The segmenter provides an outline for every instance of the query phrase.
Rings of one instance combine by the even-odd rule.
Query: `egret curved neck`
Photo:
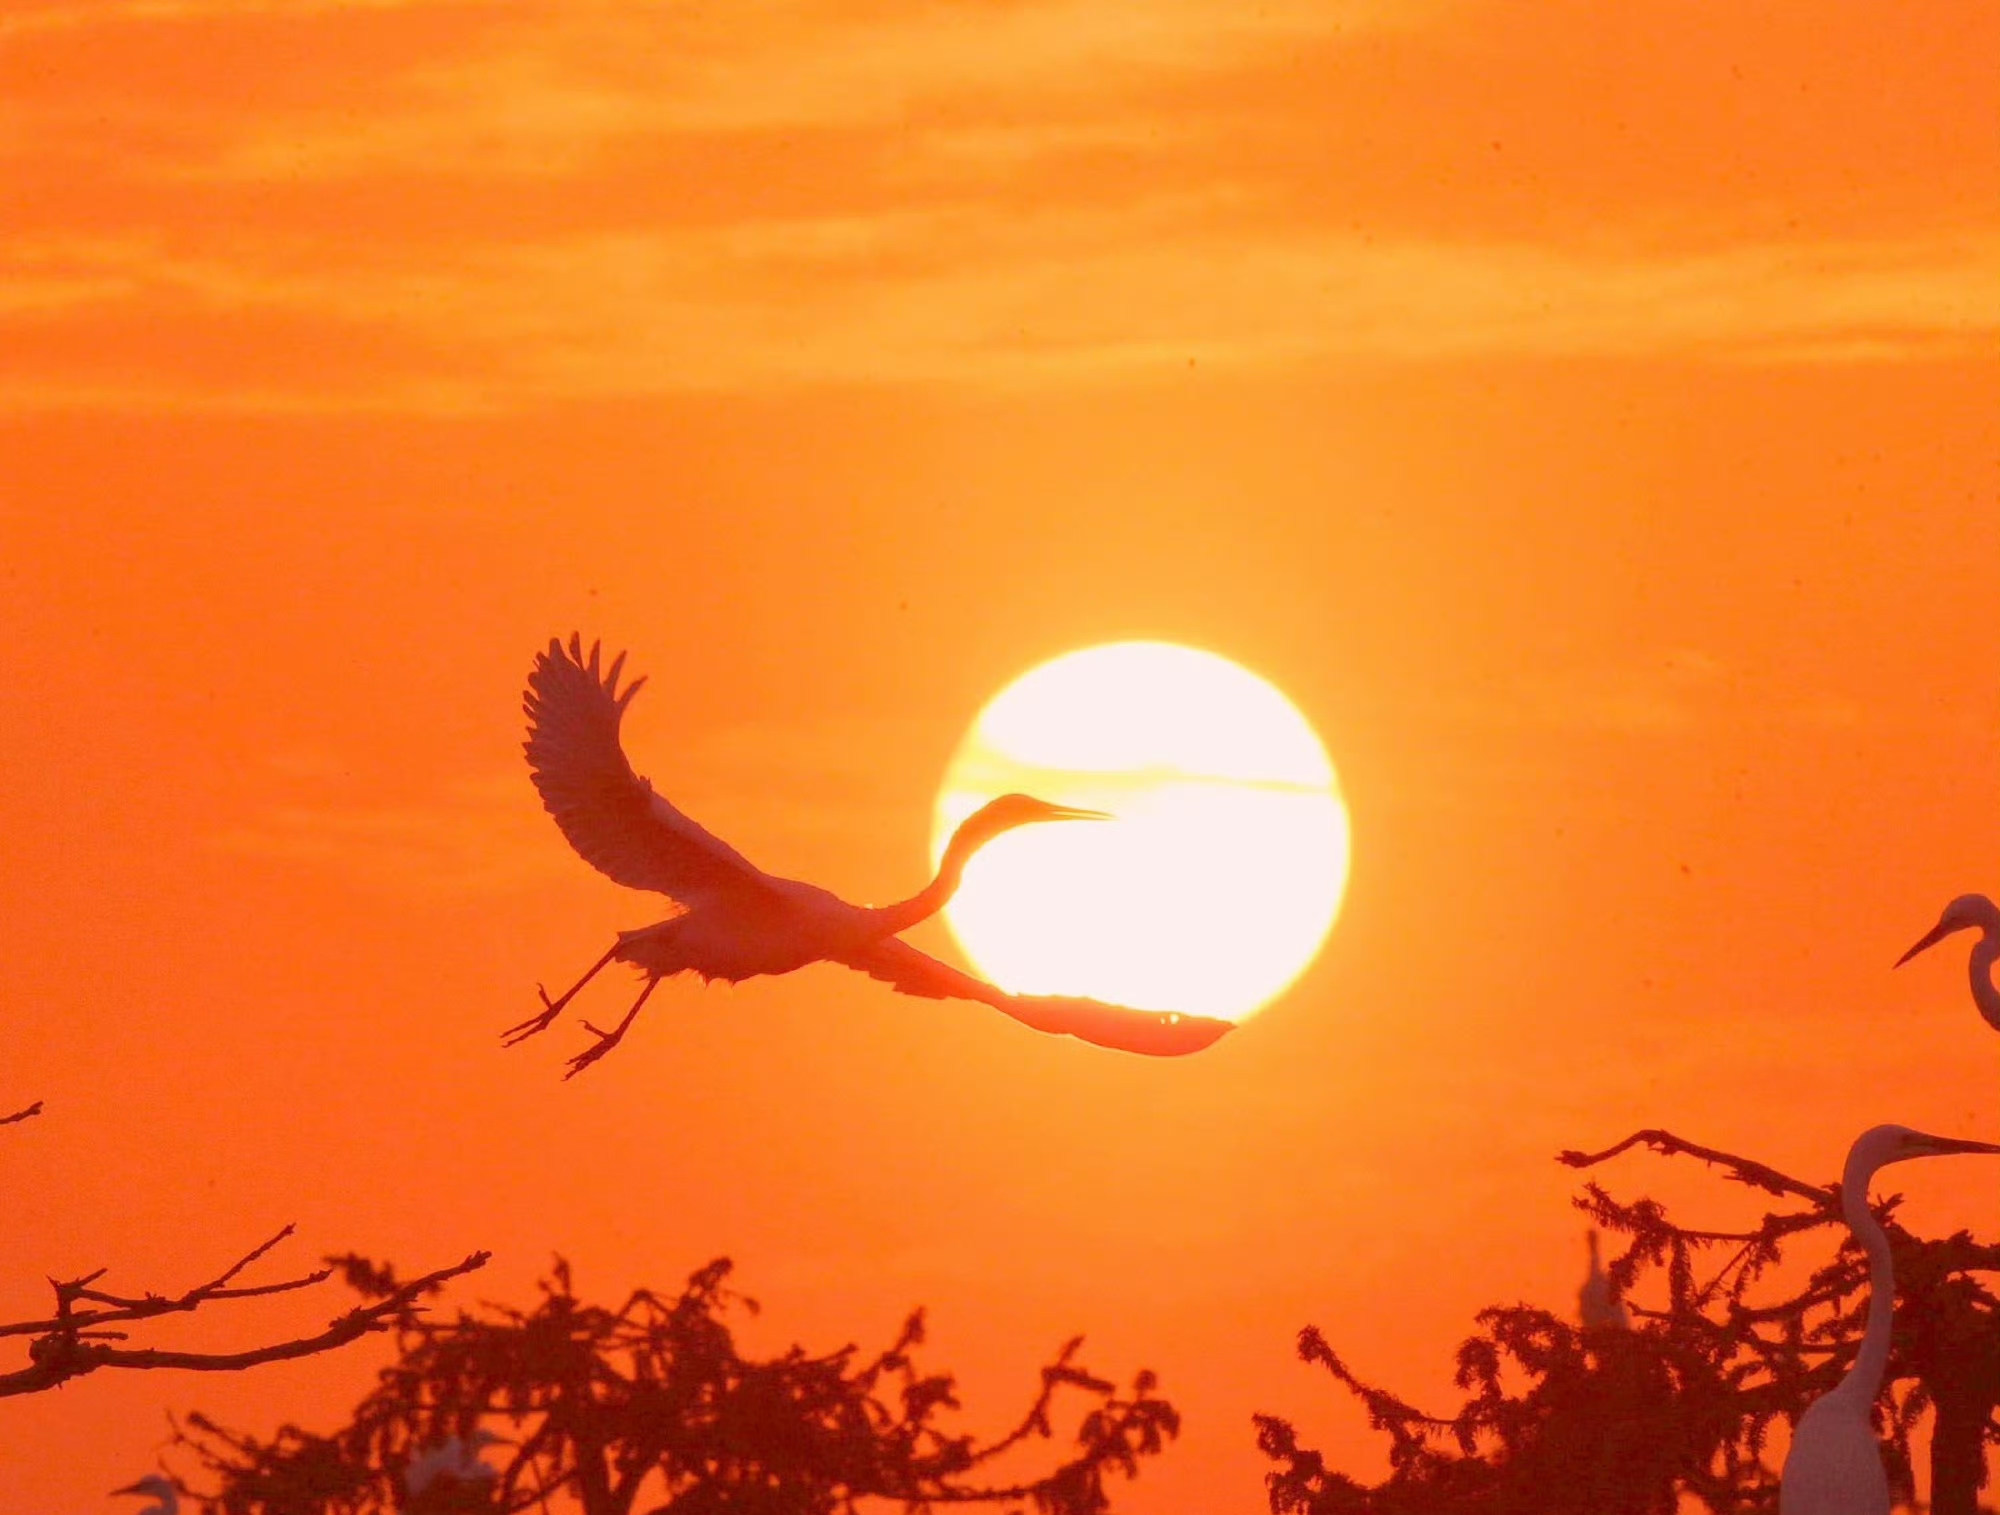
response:
[[[954,836],[947,847],[935,877],[919,892],[904,900],[890,905],[872,908],[869,913],[882,935],[896,935],[937,913],[955,894],[960,884],[966,863],[979,844],[977,840],[969,841],[961,833]]]
[[[1892,1338],[1895,1288],[1893,1264],[1888,1237],[1869,1209],[1867,1192],[1871,1171],[1844,1173],[1841,1184],[1843,1214],[1853,1235],[1862,1245],[1869,1260],[1870,1294],[1863,1338],[1855,1362],[1834,1393],[1854,1401],[1865,1416],[1880,1390]]]
[[[1975,1004],[1983,1019],[1996,1030],[2000,1030],[2000,987],[1995,987],[1994,972],[1996,961],[2000,961],[2000,924],[1986,928],[1971,952],[1969,962],[1970,985]]]

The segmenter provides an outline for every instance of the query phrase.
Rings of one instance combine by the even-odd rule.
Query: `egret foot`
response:
[[[563,1001],[550,1001],[544,986],[538,983],[536,987],[544,1007],[543,1012],[502,1031],[503,1047],[511,1047],[549,1028],[563,1007]]]
[[[655,978],[648,980],[633,1004],[615,1028],[607,1033],[586,1020],[583,1027],[598,1037],[597,1043],[569,1060],[569,1070],[564,1076],[566,1081],[605,1055],[622,1040],[623,1036],[660,980]]]
[[[570,1058],[568,1069],[564,1076],[565,1080],[572,1078],[606,1054],[622,1040],[623,1025],[610,1032],[606,1032],[587,1022],[584,1027],[598,1037],[597,1042],[585,1051]]]
[[[560,1012],[583,987],[615,958],[616,947],[608,951],[574,984],[561,996],[552,1001],[541,983],[535,986],[544,1008],[542,1013],[509,1028],[502,1033],[503,1046],[510,1047],[547,1029]]]

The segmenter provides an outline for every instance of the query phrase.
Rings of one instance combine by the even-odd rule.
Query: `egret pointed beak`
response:
[[[149,1494],[153,1492],[151,1488],[144,1486],[146,1481],[142,1480],[107,1492],[114,1494],[136,1493]]]
[[[1926,1143],[1927,1152],[1934,1155],[1965,1153],[2000,1154],[2000,1144],[1938,1137],[1928,1137]]]
[[[1111,813],[1095,810],[1070,807],[1054,806],[1046,818],[1050,820],[1110,820],[1115,818]]]
[[[1954,924],[1940,923],[1907,950],[1896,962],[1893,966],[1898,968],[1916,956],[1933,946],[1960,928]]]

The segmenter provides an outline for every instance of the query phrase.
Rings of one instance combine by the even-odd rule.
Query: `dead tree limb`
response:
[[[1777,1196],[1790,1195],[1818,1204],[1837,1202],[1837,1190],[1832,1186],[1812,1185],[1752,1159],[1689,1142],[1662,1128],[1640,1129],[1613,1146],[1592,1154],[1568,1149],[1558,1154],[1558,1161],[1577,1169],[1593,1167],[1641,1143],[1662,1155],[1684,1154],[1725,1170],[1726,1177]]]
[[[130,1336],[119,1327],[173,1313],[190,1313],[215,1302],[267,1296],[312,1287],[332,1276],[333,1264],[303,1276],[272,1284],[232,1287],[230,1282],[294,1231],[289,1224],[212,1279],[179,1295],[121,1296],[93,1287],[107,1268],[67,1281],[50,1280],[56,1294],[56,1314],[45,1319],[0,1325],[0,1336],[29,1336],[29,1366],[0,1376],[0,1397],[40,1392],[104,1368],[231,1371],[331,1350],[371,1332],[390,1330],[407,1319],[419,1297],[436,1291],[446,1281],[484,1266],[491,1254],[476,1251],[457,1264],[424,1275],[338,1317],[318,1334],[229,1353],[192,1352],[118,1346]]]

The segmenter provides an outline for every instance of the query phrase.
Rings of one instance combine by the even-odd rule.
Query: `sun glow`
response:
[[[1337,913],[1349,867],[1349,822],[1332,764],[1311,726],[1275,687],[1220,656],[1168,643],[1126,642],[1072,652],[1034,669],[1003,690],[981,712],[951,760],[935,809],[931,855],[936,863],[952,830],[985,800],[1015,790],[1067,805],[1111,811],[1115,822],[1034,825],[1002,836],[975,857],[945,919],[977,969],[1016,992],[1079,994],[1128,1005],[1244,1018],[1277,996],[1314,958]]]

